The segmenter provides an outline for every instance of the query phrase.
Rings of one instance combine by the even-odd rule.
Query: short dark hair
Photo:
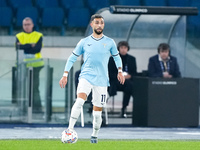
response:
[[[165,43],[160,43],[157,49],[159,54],[162,49],[162,51],[165,50],[163,51],[168,50],[170,51],[170,47],[169,44]]]
[[[120,41],[117,46],[118,51],[120,50],[118,49],[122,46],[126,46],[128,49],[129,52],[130,47],[127,41]]]
[[[91,22],[96,18],[100,18],[105,19],[99,14],[95,14],[91,16],[90,22]]]
[[[22,22],[25,20],[28,21],[26,20],[30,20],[33,24],[33,20],[29,17],[25,17]]]

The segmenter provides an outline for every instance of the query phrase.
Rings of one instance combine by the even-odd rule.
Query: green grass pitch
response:
[[[199,150],[200,148],[200,141],[196,140],[191,140],[187,141],[181,140],[174,141],[170,140],[169,141],[163,140],[101,140],[100,138],[98,144],[91,144],[89,139],[87,140],[83,140],[79,139],[77,143],[73,144],[64,144],[59,140],[0,140],[0,149],[3,150]]]

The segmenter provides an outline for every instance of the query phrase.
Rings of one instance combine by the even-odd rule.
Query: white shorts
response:
[[[107,87],[95,86],[94,86],[87,81],[86,79],[82,78],[80,79],[79,80],[79,81],[77,89],[77,94],[80,93],[84,93],[88,96],[92,90],[92,103],[94,106],[101,107],[105,107],[107,98]]]

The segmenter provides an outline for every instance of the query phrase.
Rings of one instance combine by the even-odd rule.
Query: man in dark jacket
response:
[[[170,46],[166,43],[160,43],[158,47],[158,54],[154,56],[152,56],[149,60],[148,69],[148,73],[149,77],[155,77],[172,78],[176,78],[181,77],[181,74],[179,70],[179,65],[178,65],[176,57],[170,55]]]
[[[122,91],[124,92],[123,97],[122,108],[121,117],[126,117],[125,110],[129,103],[131,95],[133,94],[133,84],[132,77],[135,76],[136,76],[137,72],[136,61],[135,57],[132,56],[128,54],[127,53],[129,49],[129,45],[128,42],[124,41],[122,41],[118,43],[117,47],[121,57],[123,66],[123,73],[125,78],[125,82],[124,85],[121,85],[117,79],[118,70],[117,69],[115,65],[114,61],[112,57],[110,57],[108,65],[110,82],[110,86],[109,91],[108,90],[110,96],[113,96],[117,94],[117,91]]]

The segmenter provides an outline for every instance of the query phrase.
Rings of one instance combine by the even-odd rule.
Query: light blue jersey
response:
[[[103,86],[101,87],[109,86],[108,69],[108,63],[110,55],[112,55],[115,61],[116,66],[118,67],[122,67],[122,62],[114,40],[104,35],[99,39],[94,38],[92,35],[90,35],[79,42],[69,58],[67,62],[65,67],[65,71],[69,71],[71,68],[73,64],[77,59],[77,57],[83,54],[83,56],[84,62],[82,66],[81,71],[79,78],[83,78],[85,79],[93,85],[96,86]]]

